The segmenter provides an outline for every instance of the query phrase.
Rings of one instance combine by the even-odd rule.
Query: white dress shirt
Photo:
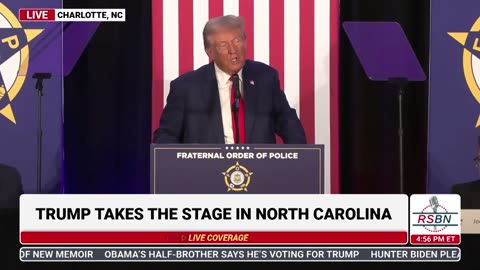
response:
[[[215,64],[215,72],[218,85],[222,118],[223,127],[225,142],[227,144],[234,144],[234,137],[232,127],[231,104],[231,91],[232,83],[230,80],[230,75],[229,75],[223,71]],[[238,74],[239,78],[239,84],[241,96],[243,97],[243,87],[242,70],[240,70]]]

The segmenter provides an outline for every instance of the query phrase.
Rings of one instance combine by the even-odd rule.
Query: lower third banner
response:
[[[366,245],[405,245],[408,241],[408,196],[401,194],[379,195],[337,195],[293,194],[289,195],[261,194],[175,194],[111,195],[23,194],[20,199],[20,242],[25,245],[151,245],[169,244],[184,245],[209,244],[228,244],[243,245],[254,244],[277,245],[281,244]]]

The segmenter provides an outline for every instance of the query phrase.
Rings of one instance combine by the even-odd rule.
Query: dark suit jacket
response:
[[[186,73],[171,82],[168,98],[160,120],[160,125],[154,134],[154,143],[182,143],[225,144],[218,87],[215,72],[214,62],[212,62],[196,70]],[[281,90],[277,71],[268,65],[258,62],[247,60],[243,69],[243,87],[245,103],[245,129],[246,143],[270,144],[276,142],[275,134],[279,135],[284,143],[299,144],[306,144],[305,132],[294,109],[290,107],[283,91]]]
[[[480,180],[475,181],[465,182],[453,185],[451,190],[453,194],[459,194],[461,197],[461,209],[480,209]],[[478,244],[480,241],[480,235],[476,234],[462,234],[460,247],[461,249],[461,259],[462,265],[469,263],[470,266],[473,263],[478,263]]]
[[[19,208],[19,197],[23,192],[21,177],[17,169],[0,163],[0,208]]]
[[[461,197],[461,209],[480,209],[480,179],[475,181],[467,182],[456,184],[452,186],[452,194],[459,194]]]

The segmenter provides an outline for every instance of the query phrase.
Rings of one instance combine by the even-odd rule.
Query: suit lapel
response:
[[[254,72],[250,66],[248,59],[244,67],[242,76],[243,78],[243,87],[245,103],[245,131],[246,141],[248,144],[251,140],[251,136],[250,136],[253,126],[255,119],[255,111],[256,105],[258,98],[257,99],[258,92],[256,88],[256,77]]]
[[[213,137],[213,141],[216,143],[221,143],[221,144],[225,143],[221,110],[219,93],[217,79],[216,81],[215,69],[212,61],[208,67],[206,78],[208,82],[205,84],[206,90],[207,95],[204,96],[208,99],[206,104],[211,104],[212,108],[211,117],[211,121],[212,121],[210,126],[212,130],[210,131]]]

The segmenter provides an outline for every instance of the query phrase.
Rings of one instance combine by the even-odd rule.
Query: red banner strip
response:
[[[197,244],[201,243],[216,244],[406,244],[408,239],[407,232],[398,231],[392,232],[155,232],[124,232],[102,232],[98,231],[84,232],[38,232],[26,231],[21,233],[20,238],[22,244]]]

